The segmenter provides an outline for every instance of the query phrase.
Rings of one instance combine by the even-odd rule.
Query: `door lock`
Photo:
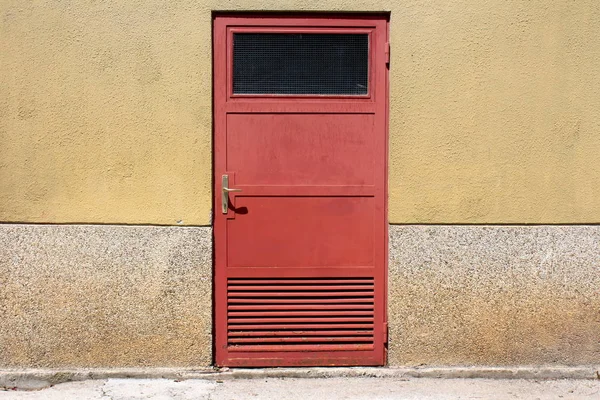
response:
[[[241,189],[233,188],[229,188],[229,176],[225,174],[226,175],[222,175],[222,213],[227,215],[228,211],[229,198],[228,193],[231,192],[240,192],[243,190]]]

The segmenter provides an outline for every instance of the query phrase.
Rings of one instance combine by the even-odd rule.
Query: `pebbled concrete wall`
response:
[[[191,367],[208,366],[212,363],[212,237],[210,228],[170,227],[73,226],[0,225],[0,367],[40,367],[44,368],[154,366]]]
[[[87,367],[207,367],[212,363],[212,241],[210,228],[173,227],[82,226],[3,224],[0,228],[0,366],[52,368]],[[442,366],[597,365],[600,355],[600,226],[432,226],[390,226],[389,300],[388,309],[390,331],[389,366]]]
[[[600,46],[600,3],[595,0],[531,0],[453,0],[435,3],[428,0],[263,0],[101,1],[3,0],[0,9],[0,221],[209,225],[211,202],[211,10],[346,11],[391,11],[390,132],[390,222],[398,223],[600,223],[600,164],[596,161],[600,148]]]
[[[389,303],[389,323],[390,327],[389,364],[397,366],[442,365],[446,366],[571,365],[597,365],[600,355],[600,226],[390,226]]]

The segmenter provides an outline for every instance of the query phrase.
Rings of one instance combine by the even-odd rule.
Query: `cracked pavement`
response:
[[[21,391],[0,391],[0,400],[67,400],[71,399],[84,400],[167,400],[171,399],[180,400],[232,400],[249,399],[256,400],[275,399],[279,400],[334,399],[354,400],[371,399],[424,399],[428,400],[481,399],[530,399],[535,400],[558,399],[564,400],[575,399],[600,399],[600,380],[539,380],[445,379],[415,378],[408,379],[392,378],[324,378],[312,379],[290,378],[238,379],[221,381],[201,380],[191,380],[177,381],[165,379],[117,379],[95,380],[65,383],[38,391],[27,392]]]

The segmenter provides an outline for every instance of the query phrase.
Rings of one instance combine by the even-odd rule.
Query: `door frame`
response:
[[[213,365],[219,365],[217,358],[217,324],[219,317],[217,313],[217,306],[218,298],[216,281],[219,274],[216,263],[216,249],[215,218],[220,209],[219,198],[219,183],[217,175],[217,160],[225,157],[223,146],[217,146],[217,126],[216,121],[218,112],[224,113],[224,110],[219,110],[217,104],[217,83],[215,79],[215,19],[220,18],[245,18],[252,19],[258,22],[263,21],[262,25],[269,25],[269,21],[279,17],[282,21],[303,19],[307,21],[306,27],[317,27],[330,25],[330,20],[371,20],[378,17],[385,20],[385,52],[386,60],[384,92],[385,102],[381,105],[384,121],[385,138],[383,167],[384,171],[383,198],[384,207],[383,214],[384,221],[383,243],[384,250],[383,273],[383,295],[381,301],[383,309],[384,330],[383,334],[384,356],[382,367],[388,364],[388,314],[389,236],[389,218],[388,214],[389,192],[389,153],[390,81],[389,77],[390,63],[390,12],[363,12],[359,13],[347,12],[328,13],[324,12],[288,12],[280,11],[271,13],[259,12],[234,12],[218,11],[212,13],[211,22],[211,52],[212,128],[212,208],[211,223],[213,230],[213,250],[212,331]],[[320,102],[319,96],[291,95],[284,98],[289,101],[301,99],[309,99],[313,102]],[[237,95],[231,97],[248,98],[283,99],[280,95]],[[355,96],[329,96],[323,100],[334,99],[338,100],[345,99],[368,99],[373,95],[370,91],[367,97]],[[230,69],[231,65],[227,64],[227,74],[226,91],[221,93],[227,98],[231,95]],[[254,26],[259,29],[261,23]],[[290,26],[299,26],[291,22]],[[373,78],[369,70],[369,79]],[[370,70],[372,65],[373,60],[370,60]]]

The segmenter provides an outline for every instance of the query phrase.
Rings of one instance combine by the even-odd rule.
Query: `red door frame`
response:
[[[277,112],[338,112],[343,111],[373,113],[384,116],[378,119],[385,133],[384,158],[375,160],[375,167],[384,171],[384,179],[377,188],[377,195],[383,198],[383,217],[378,223],[383,244],[376,255],[383,269],[383,289],[376,292],[375,301],[383,311],[383,325],[375,327],[375,336],[379,337],[384,348],[379,358],[361,364],[347,363],[343,361],[320,365],[385,365],[387,357],[388,227],[388,185],[389,89],[388,68],[374,68],[374,57],[387,57],[389,53],[389,15],[373,14],[358,15],[354,14],[309,14],[305,15],[281,14],[227,14],[213,15],[213,115],[214,177],[213,181],[214,243],[214,332],[215,364],[234,366],[277,366],[282,364],[276,361],[263,361],[232,364],[223,355],[227,346],[227,275],[224,260],[226,256],[226,230],[224,222],[231,217],[220,214],[221,176],[226,170],[226,139],[224,134],[216,134],[224,131],[226,113],[231,112],[254,112],[267,107]],[[375,84],[370,85],[369,95],[361,96],[254,95],[234,95],[232,88],[232,45],[228,36],[236,32],[273,32],[310,31],[316,33],[332,33],[343,29],[347,33],[363,33],[370,28],[376,28],[379,36],[375,42],[374,51],[370,51],[369,80]],[[318,365],[311,361],[306,362],[297,358],[288,365]],[[227,64],[226,74],[215,66]],[[229,186],[235,182],[233,175]],[[245,195],[251,188],[246,186]],[[227,51],[217,51],[223,47]]]

